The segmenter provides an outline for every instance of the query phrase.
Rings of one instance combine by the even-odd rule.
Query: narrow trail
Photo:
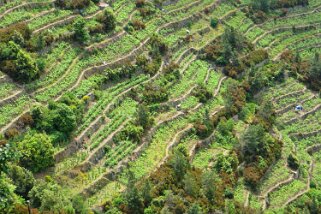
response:
[[[284,20],[298,17],[305,16],[318,12],[319,12],[320,8],[321,10],[321,5],[320,5],[314,9],[310,11],[296,14],[291,15],[287,15],[283,17],[280,17],[276,18],[274,22],[277,22],[281,20]],[[260,27],[263,27],[267,23],[265,22],[264,22],[260,24],[254,24],[255,26],[261,28],[263,30],[265,29]],[[245,34],[248,33],[247,31]]]
[[[288,134],[292,137],[295,137],[301,139],[309,138],[310,137],[315,136],[321,133],[321,129],[320,129],[313,131],[309,132],[295,133]]]
[[[5,126],[0,129],[0,133],[4,134],[7,130],[15,124],[20,118],[22,116],[30,111],[30,109],[28,108],[20,114],[15,117],[15,118],[10,121],[10,123],[9,123]]]
[[[289,177],[285,179],[280,181],[273,185],[269,188],[263,192],[261,193],[260,194],[258,197],[263,199],[265,202],[265,200],[271,192],[272,192],[279,188],[280,186],[285,185],[292,182],[295,178],[294,179],[295,175],[295,174],[292,173]]]
[[[296,103],[292,103],[281,109],[279,109],[275,111],[277,115],[283,114],[287,112],[292,109],[294,109],[297,104],[301,104],[302,105],[306,102],[312,100],[314,98],[316,98],[316,95],[314,94],[309,97],[305,99],[300,101],[301,102]]]
[[[111,176],[112,178],[111,180],[114,180],[116,176],[117,175],[121,173],[123,169],[127,166],[129,162],[132,162],[139,158],[144,149],[148,146],[151,141],[151,139],[155,132],[160,126],[173,120],[185,114],[182,112],[178,112],[178,113],[169,118],[168,118],[158,122],[156,126],[149,130],[147,134],[143,137],[142,142],[132,153],[132,154],[121,161],[114,167],[112,169],[108,169],[102,174],[93,182],[78,192],[77,194],[89,196],[87,195],[94,195],[96,192],[92,190],[96,188],[93,188],[99,184],[103,186],[107,185],[110,181]]]
[[[245,198],[244,207],[248,207],[249,205],[249,200],[250,192],[247,190],[245,190],[244,195]]]
[[[119,32],[118,32],[114,35],[112,37],[108,37],[108,38],[98,43],[91,44],[90,46],[85,47],[85,50],[90,51],[93,49],[97,48],[101,49],[106,47],[106,46],[112,42],[113,42],[124,36],[126,33],[127,32],[123,30]]]
[[[223,81],[225,81],[227,78],[227,76],[225,76],[221,78],[218,83],[217,87],[213,93],[213,97],[216,97],[218,94],[221,88]]]
[[[48,29],[57,26],[67,24],[72,21],[79,16],[81,16],[78,14],[74,14],[66,17],[63,17],[57,20],[39,28],[33,31],[32,34],[33,35]],[[99,10],[92,14],[88,15],[84,17],[83,18],[87,20],[90,19],[103,12],[103,10],[99,9],[101,10]]]
[[[26,2],[13,7],[7,10],[0,14],[0,19],[4,17],[7,14],[17,9],[18,9],[22,8],[26,6],[30,6],[40,4],[50,4],[56,2],[53,0],[45,2]]]
[[[159,76],[162,71],[164,67],[164,63],[162,60],[162,63],[158,71],[153,77],[146,80],[131,87],[130,87],[119,94],[112,99],[111,101],[102,112],[95,120],[91,122],[89,126],[74,139],[78,140],[81,139],[94,125],[98,123],[102,116],[100,115],[105,115],[109,110],[113,104],[115,100],[131,91],[131,90],[136,88],[141,85],[145,84],[153,80]]]
[[[86,73],[92,71],[100,71],[105,69],[106,68],[121,62],[126,59],[127,59],[133,55],[135,55],[137,51],[138,51],[142,48],[149,42],[150,38],[151,37],[147,37],[144,41],[142,41],[138,47],[134,48],[131,52],[126,55],[111,62],[100,64],[102,65],[96,65],[89,67],[81,72],[81,73],[76,82],[72,87],[68,88],[68,91],[70,91],[77,87],[79,85],[83,78]],[[190,17],[194,17],[195,15],[196,14],[192,14],[192,15],[180,20],[167,23],[158,27],[155,32],[157,33],[158,32],[162,29],[171,25],[175,23],[179,23],[189,19]],[[217,5],[220,0],[219,0],[215,2],[210,6],[214,5]],[[55,100],[59,100],[62,95],[59,95]],[[196,49],[191,47],[189,51],[194,50]],[[203,12],[201,11],[197,13],[200,14]],[[185,55],[183,54],[180,56],[182,57]],[[205,47],[207,45],[206,43]],[[181,58],[178,59],[181,60]],[[201,49],[204,47],[200,48]]]
[[[249,28],[247,30],[244,34],[245,36],[247,34],[256,27],[260,27],[256,24],[254,22],[253,25]]]
[[[100,9],[99,10],[92,14],[90,14],[84,17],[84,19],[89,20],[87,19],[91,19],[100,14],[104,11]]]
[[[321,34],[320,33],[316,33],[318,34],[315,34],[301,38],[292,42],[284,47],[283,51],[282,51],[275,56],[274,56],[272,60],[275,61],[279,60],[283,53],[290,50],[294,50],[298,52],[302,50],[306,50],[310,48],[317,48],[321,47],[321,44],[314,44],[298,48],[291,48],[292,46],[297,44],[301,42],[303,42],[309,39],[310,38],[317,38],[321,36]]]
[[[123,30],[118,32],[115,35],[102,41],[91,45],[85,48],[86,50],[90,50],[94,48],[103,48],[107,46],[110,42],[115,41],[115,39],[117,39],[125,35],[127,31]],[[197,4],[201,2],[202,1],[198,0],[194,2],[180,8],[175,9],[168,12],[167,14],[169,14],[184,10],[188,10],[191,7],[196,5],[194,4]],[[130,22],[137,11],[135,10],[133,10],[130,14],[127,20],[122,24],[121,28],[123,28]],[[175,21],[168,23],[164,24],[164,28],[168,25],[185,20],[185,17],[183,20]],[[192,15],[187,18],[189,18],[194,15]],[[160,30],[156,30],[157,32]],[[152,21],[151,19],[150,23]]]
[[[188,153],[191,160],[192,160],[195,154],[197,147],[201,147],[203,145],[208,143],[213,138],[215,134],[215,129],[214,131],[210,136],[203,140],[196,142],[189,151]],[[225,77],[221,78],[213,94],[213,98],[215,98],[218,94],[221,88],[223,81],[227,79],[226,75]],[[220,106],[210,114],[211,116],[212,117],[225,108],[224,106]],[[196,106],[197,108],[200,106]]]
[[[130,57],[134,55],[135,57],[136,52],[142,48],[149,42],[150,38],[147,39],[141,43],[140,44],[140,45],[124,56],[121,57],[110,62],[101,64],[102,65],[97,65],[90,67],[89,67],[81,72],[81,73],[78,77],[77,81],[70,87],[69,87],[67,91],[71,91],[78,87],[87,72],[96,70],[97,71],[101,71],[109,67],[118,63],[120,64],[121,63],[125,60],[129,59]],[[55,100],[58,100],[64,95],[62,94],[55,98]]]
[[[228,18],[232,15],[244,8],[245,7],[239,7],[241,8],[237,8],[230,11],[226,13],[221,17],[220,16],[219,20],[222,21]]]
[[[106,46],[112,42],[114,42],[124,36],[125,36],[126,32],[125,30],[121,30],[112,36],[105,39],[101,41],[90,45],[85,48],[85,50],[90,51],[93,49],[97,48],[101,49],[106,47]],[[133,15],[135,14],[136,10],[133,10],[130,14],[128,18],[124,23],[123,22],[121,28],[123,29],[131,20]]]
[[[1,100],[0,101],[0,106],[1,106],[6,103],[11,101],[17,98],[17,95],[18,97],[21,93],[22,95],[23,90],[19,90],[17,91],[13,94]]]
[[[181,130],[175,134],[171,141],[168,144],[166,148],[165,155],[164,157],[158,164],[155,168],[150,174],[156,171],[166,162],[170,155],[170,152],[174,146],[178,143],[179,143],[179,139],[182,137],[183,133],[185,133],[189,131],[193,128],[193,126],[192,124],[188,124],[183,130]]]
[[[71,16],[63,17],[60,19],[54,22],[52,22],[49,24],[44,26],[37,29],[32,32],[32,35],[34,35],[38,33],[48,29],[54,26],[58,26],[59,25],[68,23],[75,19],[78,15],[69,15]]]
[[[61,77],[53,83],[48,86],[47,86],[36,91],[36,92],[40,92],[45,90],[58,82],[59,82],[66,77],[69,72],[76,62],[77,61],[81,58],[83,53],[82,53],[76,57],[73,61],[72,63],[62,77]],[[157,29],[157,33],[161,28],[163,28],[170,25],[174,23],[180,22],[181,21],[186,19],[182,19],[182,20],[177,21],[164,24],[165,25],[161,26]],[[79,76],[76,84],[80,84],[79,83],[84,75],[84,73],[83,71],[80,77]],[[92,67],[91,69],[97,68],[101,68],[107,65],[103,64],[103,65],[97,66]],[[215,2],[209,7],[211,7],[217,5],[218,2],[220,2],[219,0]],[[199,49],[201,49],[207,46],[210,42],[209,42],[203,46]],[[151,38],[148,38],[144,41],[147,42]],[[58,100],[62,95],[60,95],[59,97],[54,100]],[[190,48],[191,50],[195,50],[195,48]],[[34,95],[35,91],[34,93],[31,95]],[[88,71],[88,69],[85,70]],[[182,58],[182,55],[181,56]]]
[[[27,24],[35,19],[48,14],[56,10],[57,9],[51,8],[53,9],[46,10],[41,12],[37,14],[32,16],[31,18],[24,20],[12,23],[11,23],[5,27],[8,27],[15,24],[20,23],[25,23]]]
[[[82,71],[81,75],[79,76],[77,81],[72,87],[67,90],[70,91],[77,87],[81,82],[86,72],[90,71],[91,70],[98,69],[100,70],[105,68],[115,63],[119,62],[124,59],[129,57],[137,51],[138,49],[143,47],[150,39],[149,36],[145,41],[141,42],[139,46],[134,49],[129,53],[125,56],[112,62],[107,63],[103,63],[102,65],[97,66],[93,66],[86,69]],[[165,26],[172,23],[168,23],[162,26],[161,26],[156,30],[157,32]],[[186,52],[182,53],[176,62],[180,60],[186,53],[184,53]],[[59,100],[62,95],[60,95],[54,100]],[[193,49],[195,48],[191,48],[189,49]],[[189,50],[188,48],[187,52]],[[204,45],[205,46],[208,44]],[[203,46],[202,48],[204,48]]]
[[[310,185],[312,176],[312,172],[314,167],[314,161],[313,162],[312,160],[309,168],[308,177],[308,181],[305,189],[302,190],[295,195],[289,198],[286,202],[281,205],[281,208],[285,207],[287,205],[301,196],[310,190]]]
[[[288,125],[301,119],[305,119],[308,115],[313,114],[321,108],[321,104],[319,104],[314,107],[314,108],[307,112],[297,117],[295,117],[289,120],[284,122],[284,125]]]
[[[292,28],[292,26],[281,26],[279,27],[278,27],[268,31],[266,31],[262,34],[255,38],[256,39],[252,41],[253,46],[254,45],[256,45],[258,41],[265,37],[265,36],[274,32],[277,32],[287,30],[291,30]],[[296,26],[295,25],[296,29],[302,29],[312,27],[316,27],[320,25],[321,23],[315,23],[313,24],[304,24]]]
[[[142,144],[134,150],[134,151],[131,156],[119,162],[116,167],[115,167],[111,170],[109,170],[104,173],[91,184],[82,190],[80,190],[78,194],[85,195],[91,195],[95,194],[95,191],[91,191],[95,186],[99,184],[102,185],[99,187],[106,185],[109,181],[110,177],[115,177],[117,173],[118,174],[121,173],[123,169],[127,166],[129,162],[132,162],[138,158],[142,152],[149,144],[154,133],[158,128],[159,127],[165,123],[167,123],[177,118],[185,115],[185,113],[180,111],[174,115],[169,118],[157,122],[157,124],[151,130],[150,129],[144,138],[143,136]],[[201,103],[198,107],[202,105]]]
[[[94,164],[93,161],[93,159],[98,158],[96,157],[95,156],[99,150],[102,150],[112,139],[118,132],[120,132],[131,119],[128,118],[114,131],[110,134],[109,134],[107,138],[106,138],[100,143],[98,147],[97,147],[93,150],[91,152],[88,157],[84,160],[82,164],[79,165],[86,163],[92,162],[90,163]]]
[[[206,76],[203,82],[204,84],[208,84],[209,76],[210,78],[210,73],[211,69],[208,69],[207,72]]]
[[[282,99],[294,96],[298,96],[299,95],[304,94],[304,92],[308,89],[305,87],[302,89],[297,91],[291,92],[288,93],[275,98],[274,100],[273,98],[273,102],[277,102]]]

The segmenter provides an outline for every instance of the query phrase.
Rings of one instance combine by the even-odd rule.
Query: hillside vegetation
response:
[[[0,2],[0,213],[77,213],[136,214],[173,213],[177,214],[226,213],[321,213],[321,7],[321,0],[100,0],[6,0]]]

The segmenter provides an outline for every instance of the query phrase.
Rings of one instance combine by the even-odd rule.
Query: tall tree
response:
[[[0,212],[3,213],[12,213],[13,209],[14,206],[17,201],[17,197],[14,192],[15,188],[16,188],[6,176],[2,175],[0,175]]]
[[[141,197],[139,194],[139,192],[136,186],[136,180],[134,176],[133,172],[129,171],[127,175],[128,177],[127,188],[125,194],[125,199],[127,204],[128,212],[133,214],[137,214],[142,213],[143,208],[143,204],[141,198]]]
[[[108,9],[105,9],[103,14],[99,19],[99,20],[104,26],[104,28],[106,32],[110,32],[114,30],[116,27],[116,18],[112,10]]]
[[[80,42],[83,43],[87,42],[89,38],[89,32],[87,28],[86,27],[86,23],[84,19],[84,18],[81,17],[77,19],[74,24],[75,39]]]
[[[38,172],[54,164],[53,154],[54,154],[53,146],[52,146],[50,138],[45,134],[37,133],[30,131],[25,136],[21,142],[19,142],[17,148],[21,155],[20,160],[20,164],[30,170],[34,172]]]
[[[154,120],[149,111],[148,107],[144,105],[139,105],[139,107],[137,113],[137,121],[138,125],[142,126],[144,129],[148,129],[149,128],[153,125],[154,121]]]
[[[34,186],[35,180],[32,173],[28,170],[26,170],[26,169],[16,165],[12,165],[9,169],[7,175],[8,173],[8,177],[12,180],[13,184],[17,187],[15,190],[15,192],[19,195],[23,196],[26,200],[28,196],[28,193],[32,188]]]
[[[253,9],[258,10],[260,10],[264,12],[268,12],[270,8],[270,4],[271,4],[270,0],[252,0],[252,5]]]
[[[56,183],[50,178],[46,177],[46,181],[42,180],[38,181],[29,193],[30,200],[33,207],[39,208],[41,212],[56,213],[75,213],[75,211],[72,205],[71,199],[69,198],[70,196],[61,186]]]

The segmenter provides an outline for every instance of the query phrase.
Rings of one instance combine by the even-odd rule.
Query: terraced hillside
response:
[[[0,213],[28,213],[28,208],[37,213],[260,213],[316,213],[321,212],[320,154],[321,124],[321,100],[320,96],[321,74],[321,0],[280,1],[255,0],[111,0],[107,1],[87,0],[31,0],[8,0],[0,4],[0,187]]]

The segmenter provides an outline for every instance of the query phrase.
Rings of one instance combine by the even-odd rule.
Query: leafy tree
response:
[[[177,180],[177,181],[181,181],[183,178],[188,168],[189,170],[190,166],[187,156],[181,150],[177,149],[176,149],[170,163],[172,168],[173,168],[174,173]]]
[[[246,131],[245,132],[242,139],[243,139],[244,143],[243,154],[247,161],[251,162],[256,155],[261,155],[266,152],[268,148],[266,148],[265,141],[265,131],[262,125],[250,125]]]
[[[53,128],[57,130],[64,133],[71,133],[74,129],[76,126],[76,116],[74,112],[70,107],[63,103],[52,103],[49,105],[49,109],[52,110],[51,113],[51,115],[53,119]]]
[[[197,197],[198,192],[199,188],[196,180],[193,174],[189,172],[187,172],[184,177],[184,189],[188,195],[192,196],[193,197]]]
[[[37,133],[30,131],[24,136],[24,137],[22,141],[18,143],[17,148],[21,155],[20,160],[20,164],[30,170],[34,172],[38,172],[54,164],[53,154],[54,154],[53,146],[52,146],[50,138],[45,134]]]
[[[161,54],[162,56],[167,53],[168,48],[166,44],[162,38],[157,34],[154,34],[151,38],[149,44],[150,42],[151,48],[151,55],[154,57],[160,56]]]
[[[143,135],[143,127],[135,125],[136,124],[130,123],[129,123],[126,127],[113,138],[113,141],[117,143],[118,142],[127,140],[131,140],[134,142],[140,142],[141,139]]]
[[[99,20],[104,26],[104,28],[106,32],[110,32],[114,30],[115,30],[116,26],[116,18],[112,10],[111,10],[107,8],[108,9],[105,9],[103,14],[100,18],[99,16]]]
[[[137,214],[142,213],[143,208],[143,204],[137,188],[135,185],[136,184],[136,180],[133,173],[130,171],[129,170],[127,177],[128,175],[128,179],[127,188],[125,194],[125,198],[127,205],[129,214],[130,213]]]
[[[72,205],[75,210],[76,213],[83,214],[88,214],[89,212],[89,208],[88,208],[86,203],[85,202],[83,197],[79,195],[75,196],[72,200]]]
[[[193,205],[189,208],[188,213],[189,214],[198,214],[202,213],[201,209],[199,205],[194,203],[195,204],[191,204]]]
[[[37,66],[36,62],[28,53],[21,50],[20,50],[17,55],[16,67],[17,69],[17,79],[21,81],[29,82],[32,80],[36,79],[39,75],[39,70]]]
[[[137,113],[137,124],[141,126],[145,129],[146,129],[150,128],[153,124],[154,123],[154,119],[151,115],[147,106],[143,105],[139,105]]]
[[[270,8],[270,2],[271,4],[270,0],[252,0],[252,8],[255,10],[260,10],[264,12],[268,12]]]
[[[246,101],[246,93],[244,89],[241,85],[241,84],[234,80],[229,80],[227,84],[227,89],[225,95],[225,104],[227,112],[231,114],[232,115],[236,113],[245,105]]]
[[[14,204],[18,202],[17,199],[17,197],[14,192],[15,188],[15,187],[8,178],[3,175],[0,175],[0,211],[3,213],[11,213],[11,211],[13,211]]]
[[[203,175],[202,180],[202,184],[204,193],[207,199],[212,203],[214,202],[215,192],[215,177],[213,173],[214,172],[205,172]]]
[[[220,21],[216,18],[211,18],[210,23],[210,24],[212,28],[216,28],[219,22]]]
[[[7,143],[3,145],[0,145],[0,177],[3,172],[7,172],[7,171],[9,167],[9,162],[10,162],[17,159],[17,155],[15,147],[11,143]]]
[[[152,200],[151,189],[151,183],[149,181],[145,181],[144,184],[142,191],[142,195],[144,202],[145,205],[149,204]]]
[[[1,44],[0,55],[0,65],[2,66],[2,70],[15,79],[22,82],[29,82],[34,79],[38,77],[40,73],[35,60],[31,56],[30,54],[25,51],[18,45],[12,41],[8,41],[10,42],[7,44]]]
[[[320,89],[321,81],[321,62],[320,55],[317,53],[316,52],[314,59],[310,68],[308,72],[308,77],[311,82],[313,87],[317,89]]]
[[[11,36],[11,40],[15,43],[21,46],[22,47],[24,46],[25,42],[24,38],[20,32],[15,30],[13,35]]]
[[[47,179],[47,181],[38,181],[29,193],[30,200],[33,207],[38,207],[41,212],[66,213],[75,213],[75,211],[72,205],[72,203],[69,197],[68,198],[69,194],[64,191],[62,187],[57,184],[50,179]]]
[[[289,167],[293,169],[294,170],[298,170],[299,166],[299,161],[297,157],[295,155],[291,154],[287,157],[289,158],[287,159]]]
[[[217,171],[218,172],[223,172],[228,174],[232,174],[236,169],[238,165],[238,161],[237,157],[235,153],[231,153],[233,154],[226,156],[222,154],[218,155],[217,162],[216,160],[215,168]]]
[[[68,138],[76,126],[77,122],[76,116],[75,114],[78,110],[71,107],[64,103],[56,103],[50,102],[48,107],[38,106],[33,109],[31,114],[34,121],[34,127],[41,131],[45,131],[50,134],[54,133],[61,136],[61,140]],[[57,141],[55,139],[54,143]]]
[[[10,179],[12,180],[13,184],[17,187],[15,190],[15,192],[19,195],[24,196],[22,197],[27,198],[28,194],[28,193],[32,188],[34,186],[35,180],[32,173],[28,170],[26,170],[26,169],[16,165],[12,165],[9,169],[7,174]]]
[[[75,21],[73,26],[74,28],[75,35],[75,39],[80,42],[83,43],[87,42],[89,38],[89,32],[87,28],[86,29],[86,24],[85,19],[81,17],[82,18],[79,18]]]
[[[212,93],[209,91],[207,89],[204,85],[199,85],[194,89],[193,94],[193,96],[197,97],[201,103],[205,103],[206,102],[210,99],[212,98]]]
[[[273,104],[270,100],[263,100],[260,105],[257,114],[257,116],[261,123],[262,124],[267,128],[269,128],[274,124],[276,117],[276,115]]]

